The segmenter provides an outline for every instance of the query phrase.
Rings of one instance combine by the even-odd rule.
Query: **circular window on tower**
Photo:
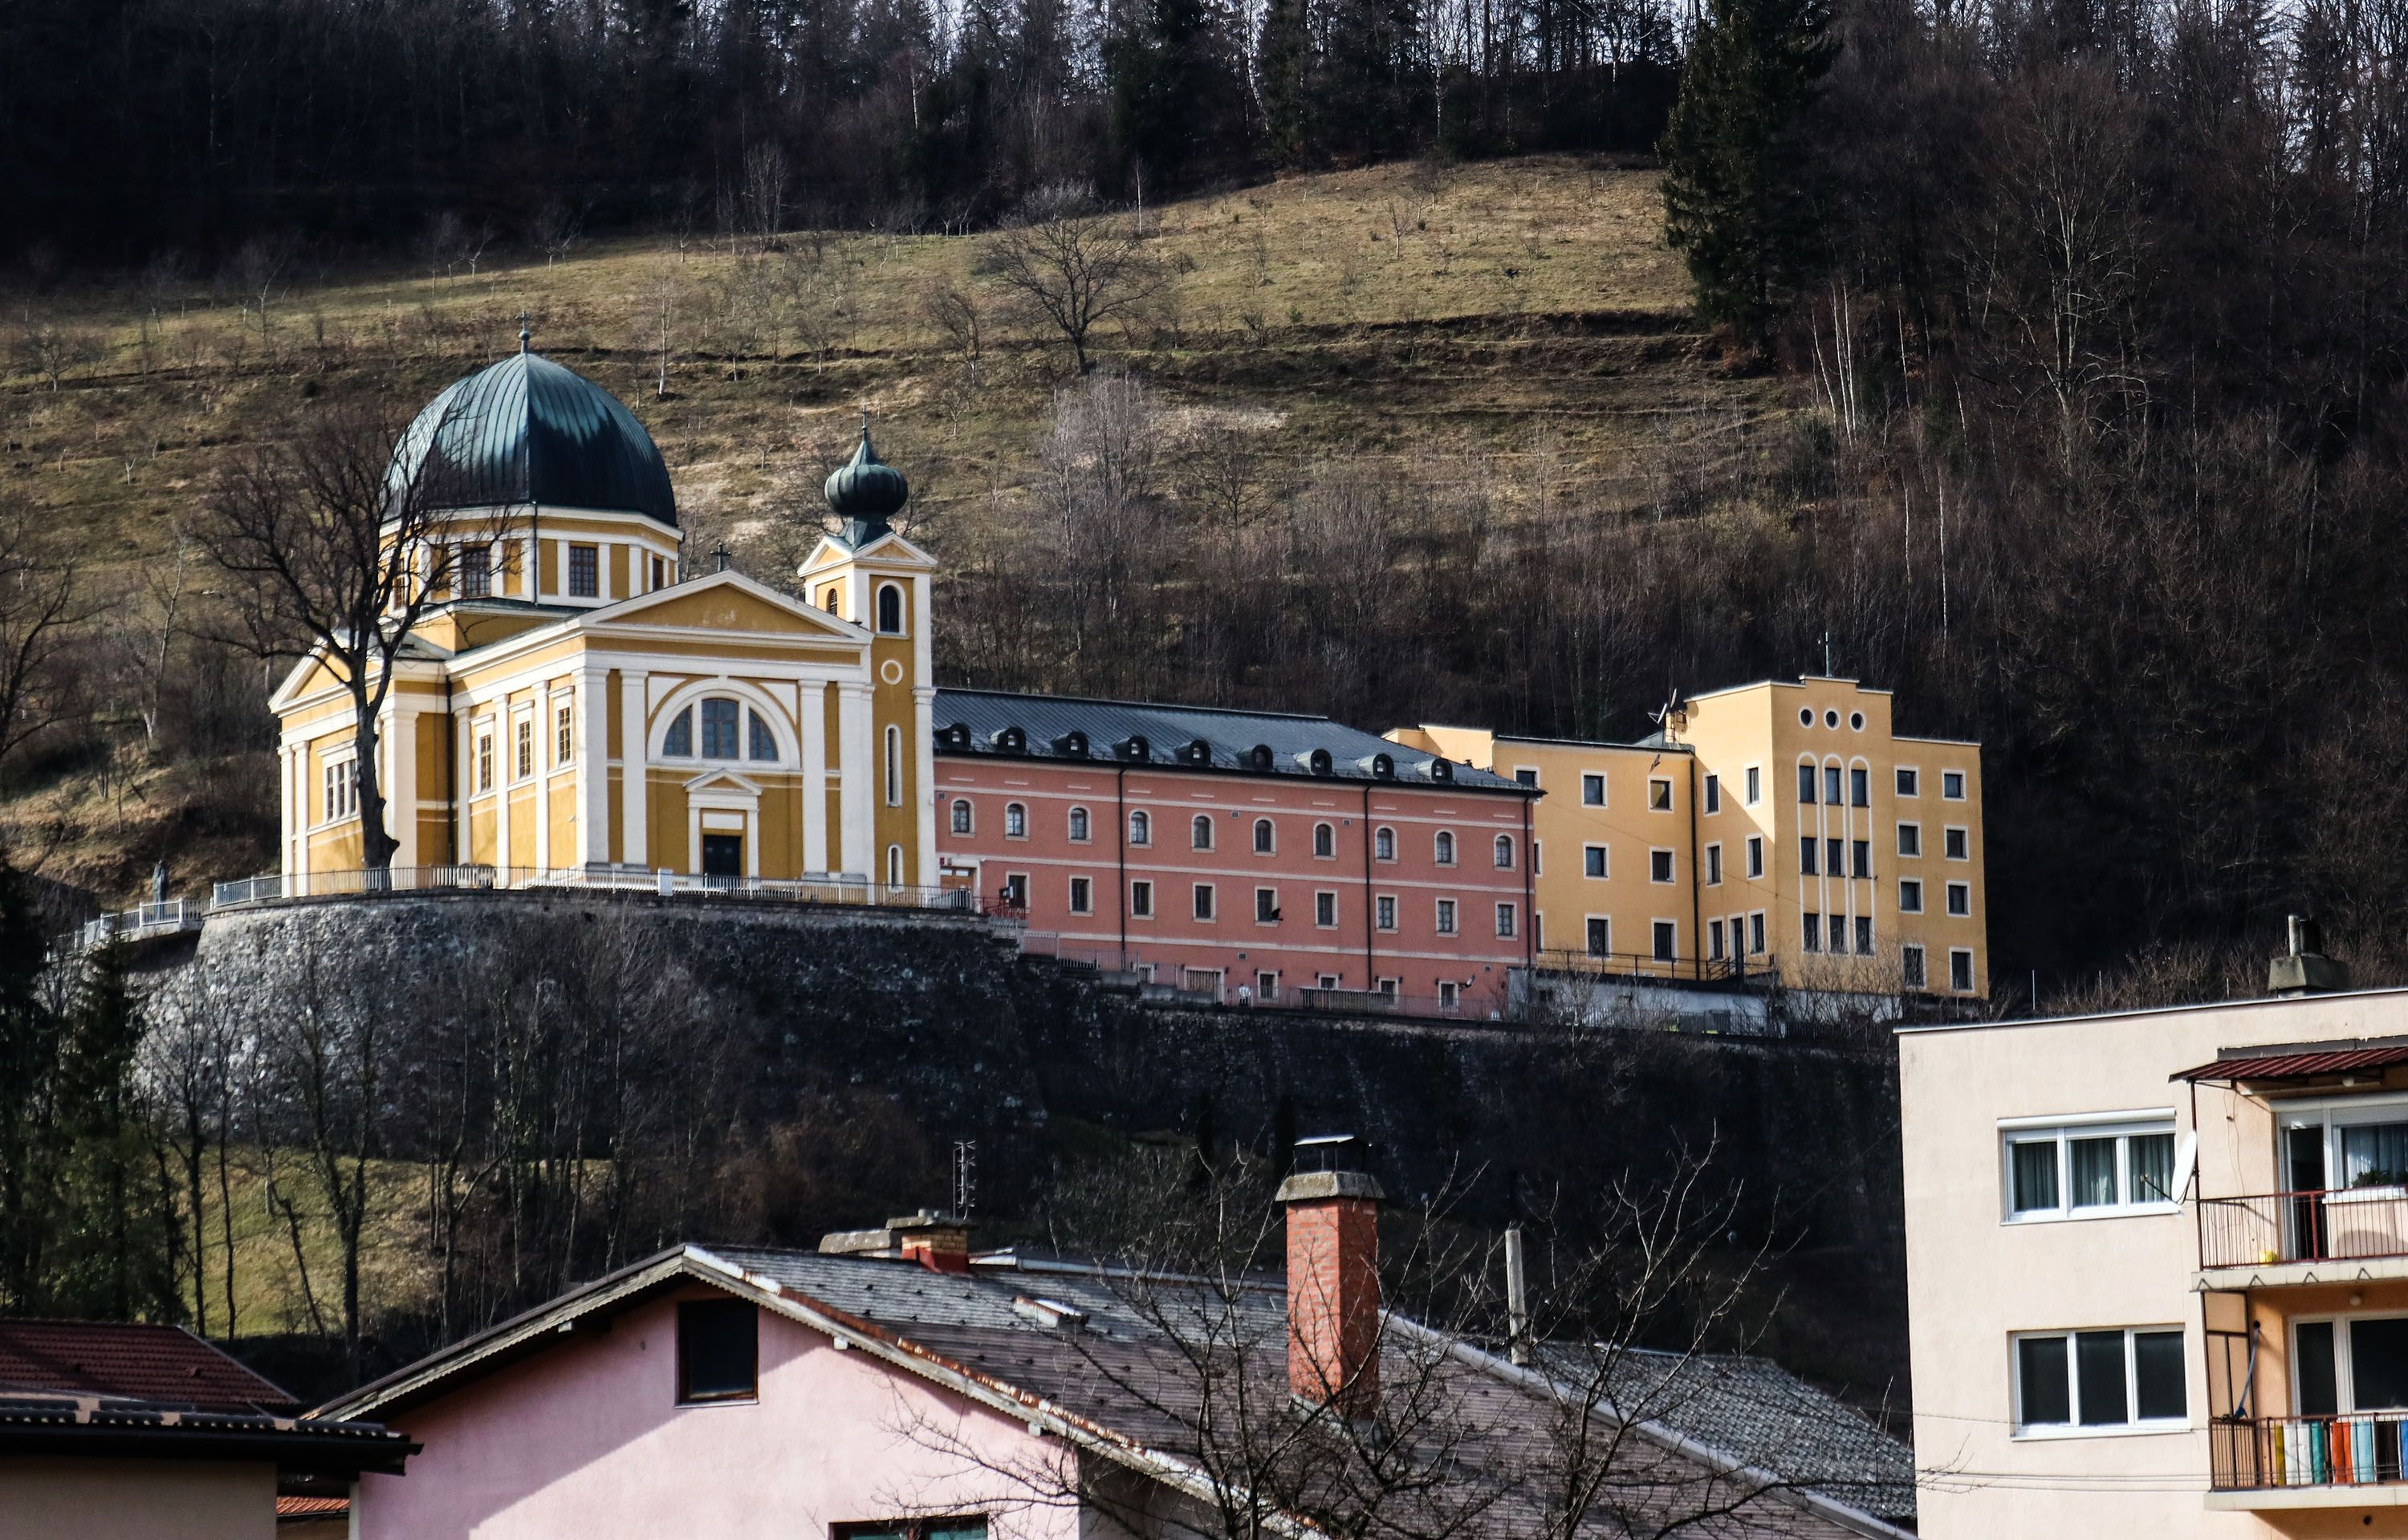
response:
[[[1811,708],[1802,708],[1799,712],[1800,726],[1809,727],[1813,726],[1813,717]]]
[[[1827,709],[1825,713],[1825,725],[1828,728],[1837,728],[1839,720],[1839,716],[1835,709]]]
[[[1852,713],[1850,720],[1851,728],[1856,731],[1863,731],[1865,724],[1865,718],[1861,712]]]

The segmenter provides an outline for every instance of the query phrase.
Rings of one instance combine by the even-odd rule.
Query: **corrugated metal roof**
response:
[[[2228,1081],[2301,1078],[2386,1067],[2408,1062],[2408,1043],[2380,1047],[2347,1049],[2320,1049],[2226,1057],[2178,1073],[2171,1078],[2186,1081]]]
[[[1375,780],[1375,758],[1386,755],[1396,785],[1447,785],[1468,791],[1530,792],[1507,777],[1450,762],[1321,716],[968,690],[939,690],[934,706],[939,754],[1119,763],[1354,781]],[[1023,749],[1006,749],[997,736],[1015,727],[1025,736]],[[1118,750],[1135,737],[1146,740],[1142,761]],[[1328,773],[1315,777],[1312,757],[1317,749],[1328,754]],[[1197,742],[1205,746],[1205,757],[1191,760],[1182,753]],[[949,729],[966,728],[967,742],[949,740]],[[1084,750],[1067,741],[1083,734]]]
[[[0,1321],[0,1391],[44,1391],[111,1396],[169,1405],[248,1411],[257,1408],[290,1408],[297,1404],[289,1393],[181,1328],[159,1325],[34,1320]]]
[[[675,524],[676,509],[668,471],[652,437],[629,409],[609,391],[544,356],[523,351],[456,381],[423,408],[397,444],[387,485],[395,491],[414,483],[424,506],[439,509],[538,504],[555,506],[638,512]]]

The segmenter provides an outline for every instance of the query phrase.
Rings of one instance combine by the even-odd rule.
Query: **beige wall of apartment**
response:
[[[2366,991],[2090,1018],[1903,1030],[1899,1034],[1911,1346],[1922,1533],[1935,1540],[2009,1540],[2086,1536],[2408,1535],[2407,1486],[2257,1494],[2210,1493],[2208,1312],[2237,1325],[2244,1307],[2272,1324],[2258,1365],[2258,1414],[2289,1410],[2279,1348],[2283,1315],[2347,1305],[2334,1287],[2201,1293],[2197,1200],[2277,1192],[2275,1119],[2263,1096],[2170,1077],[2234,1048],[2329,1042],[2408,1033],[2408,991]],[[2017,1334],[2179,1328],[2186,1416],[2172,1427],[2018,1431],[2014,1367]],[[2174,1134],[2173,1203],[2137,1203],[2086,1217],[2011,1219],[2007,1141],[2057,1127],[2092,1135],[2164,1127]],[[2342,1286],[2372,1310],[2396,1285]]]
[[[142,1536],[182,1540],[272,1540],[277,1533],[275,1468],[273,1464],[16,1457],[0,1459],[0,1535],[45,1540],[142,1540]]]

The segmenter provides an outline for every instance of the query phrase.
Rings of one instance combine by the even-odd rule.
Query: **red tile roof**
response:
[[[276,1501],[276,1516],[280,1519],[342,1516],[349,1514],[350,1499],[342,1497],[294,1496],[279,1496]]]
[[[2177,1074],[2171,1078],[2190,1081],[2229,1081],[2300,1078],[2383,1068],[2408,1062],[2408,1043],[2351,1049],[2325,1049],[2225,1057]]]
[[[0,1319],[0,1390],[86,1393],[212,1409],[290,1408],[296,1404],[290,1394],[182,1328],[142,1324]]]

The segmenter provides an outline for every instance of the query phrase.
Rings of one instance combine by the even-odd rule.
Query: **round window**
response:
[[[1813,725],[1813,717],[1811,708],[1802,708],[1799,713],[1799,719],[1801,726],[1809,727]]]
[[[1837,728],[1839,720],[1838,712],[1828,709],[1825,713],[1825,725],[1829,728]]]
[[[1852,730],[1862,732],[1865,724],[1865,719],[1861,712],[1851,714],[1850,724]]]

